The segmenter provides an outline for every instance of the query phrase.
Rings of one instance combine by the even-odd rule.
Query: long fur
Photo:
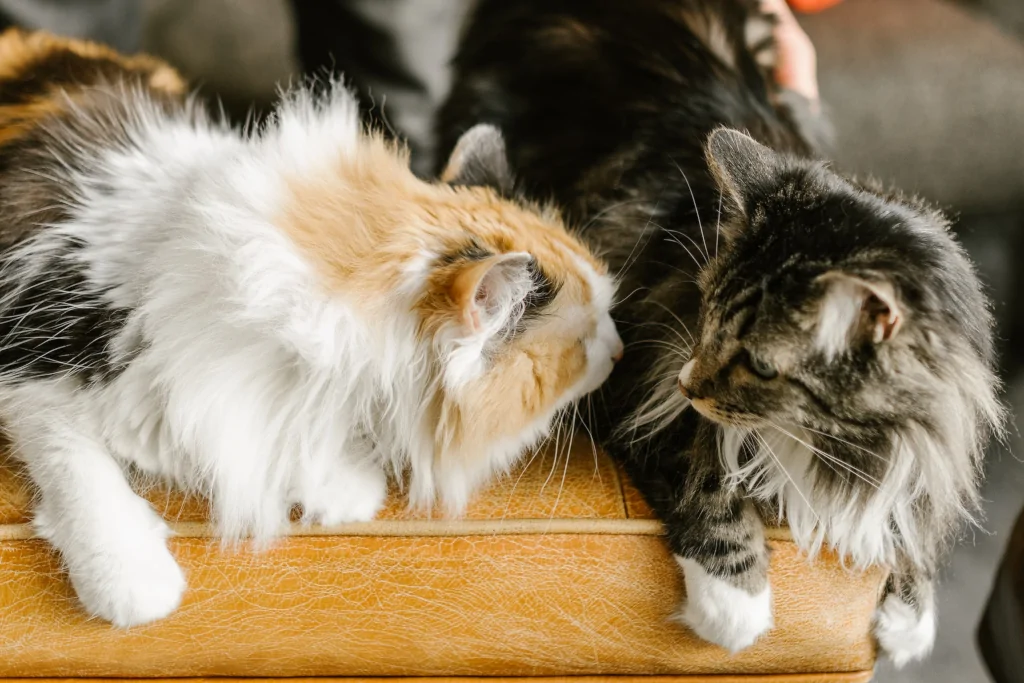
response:
[[[899,663],[927,654],[934,631],[934,579],[947,547],[976,512],[982,451],[1004,420],[993,368],[991,313],[976,273],[942,215],[918,201],[843,177],[820,160],[829,127],[810,102],[777,86],[773,73],[777,52],[771,38],[773,18],[753,0],[525,0],[515,3],[481,0],[456,53],[453,90],[439,118],[443,151],[467,127],[481,118],[506,132],[520,189],[536,197],[554,197],[621,277],[624,296],[615,311],[628,351],[602,393],[607,409],[601,438],[666,523],[668,543],[688,576],[730,605],[698,600],[684,610],[687,625],[726,648],[753,641],[769,620],[752,637],[743,618],[752,597],[764,594],[768,563],[761,518],[783,519],[806,552],[834,549],[852,566],[881,565],[891,573],[875,622],[879,641]]]
[[[605,380],[622,346],[608,312],[614,288],[604,268],[548,211],[500,198],[494,189],[479,186],[480,173],[504,168],[502,139],[493,129],[480,130],[444,183],[427,184],[413,177],[403,152],[361,129],[356,101],[339,83],[290,91],[264,128],[246,135],[219,123],[180,94],[153,86],[154,60],[131,72],[131,61],[92,45],[12,33],[0,37],[0,51],[18,55],[16,76],[25,84],[0,113],[22,106],[15,96],[47,102],[46,113],[10,134],[0,185],[0,212],[8,229],[0,257],[0,417],[41,493],[37,528],[59,548],[79,596],[89,611],[124,627],[167,615],[179,601],[185,583],[164,543],[165,527],[128,486],[122,470],[132,466],[209,497],[220,533],[229,541],[249,536],[263,544],[286,525],[293,505],[301,505],[306,522],[335,523],[371,519],[384,502],[387,472],[408,477],[411,504],[429,506],[439,499],[452,514],[460,512],[473,492],[545,436],[555,413]],[[52,74],[69,65],[97,80],[65,83]],[[470,184],[461,163],[476,171]]]

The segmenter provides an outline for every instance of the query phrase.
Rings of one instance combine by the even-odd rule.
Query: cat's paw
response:
[[[889,594],[876,611],[874,622],[874,633],[880,647],[889,657],[895,666],[899,668],[910,662],[922,659],[929,654],[933,647],[936,633],[936,617],[933,609],[927,609],[920,613],[912,606],[903,601],[896,594]]]
[[[371,521],[383,506],[386,497],[387,481],[383,469],[374,469],[339,466],[329,475],[314,485],[306,486],[299,502],[303,508],[303,523],[317,523],[328,526],[349,522]]]
[[[691,629],[703,639],[736,653],[750,646],[773,625],[771,592],[769,584],[758,594],[751,594],[707,573],[697,562],[676,556],[676,560],[683,570],[687,595],[686,605],[676,618]]]
[[[65,554],[70,580],[80,601],[87,612],[110,622],[115,626],[125,628],[142,625],[168,616],[179,606],[186,587],[186,581],[183,572],[166,546],[166,525],[146,506],[146,520],[135,519],[146,526],[131,531],[124,529],[111,529],[103,540],[90,539],[90,548],[84,548],[81,557]]]

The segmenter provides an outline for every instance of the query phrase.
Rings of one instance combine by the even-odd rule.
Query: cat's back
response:
[[[514,3],[482,0],[471,18],[456,56],[454,88],[439,117],[442,152],[449,149],[460,132],[477,121],[493,122],[508,136],[512,164],[531,193],[553,197],[563,206],[574,210],[576,220],[585,220],[597,210],[623,185],[646,184],[651,175],[678,178],[678,172],[668,173],[675,165],[687,169],[703,166],[702,142],[710,131],[723,124],[746,130],[785,147],[797,142],[772,104],[769,86],[748,42],[757,6],[748,0],[642,0],[626,3],[609,0],[530,0]]]
[[[184,100],[187,86],[177,72],[163,61],[145,55],[127,56],[95,43],[13,28],[0,34],[0,248],[18,242],[39,225],[56,223],[63,218],[61,205],[62,190],[60,178],[87,154],[82,153],[85,147],[104,144],[124,130],[140,98],[162,106],[179,107]]]
[[[27,32],[14,28],[0,34],[0,146],[25,135],[46,118],[67,110],[97,88],[126,84],[139,87],[158,97],[179,98],[185,94],[185,83],[172,67],[159,60],[145,55],[125,56],[100,44],[59,37],[43,32]]]

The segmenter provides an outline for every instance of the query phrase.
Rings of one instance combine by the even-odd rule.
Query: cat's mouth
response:
[[[704,397],[691,397],[689,399],[690,406],[694,408],[698,413],[716,423],[725,426],[753,429],[764,426],[764,420],[755,415],[740,413],[725,412],[718,407],[713,399]]]

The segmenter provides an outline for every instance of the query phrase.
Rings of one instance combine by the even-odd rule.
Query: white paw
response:
[[[303,521],[309,523],[317,523],[327,526],[348,522],[371,521],[383,506],[387,491],[387,481],[383,470],[348,466],[337,466],[330,475],[313,485],[307,485],[299,501],[303,508]]]
[[[88,613],[106,620],[121,628],[141,625],[166,617],[178,607],[186,587],[184,574],[166,546],[167,529],[162,520],[146,506],[144,519],[136,518],[126,525],[110,519],[111,528],[91,539],[81,548],[64,554],[71,582],[80,601]]]
[[[687,594],[687,602],[677,619],[689,627],[701,638],[736,653],[750,646],[773,625],[771,591],[768,585],[759,593],[752,595],[709,574],[695,561],[675,556],[677,562],[683,570]]]
[[[889,594],[876,612],[874,620],[874,633],[880,647],[889,656],[895,667],[900,668],[909,662],[922,659],[930,653],[934,643],[936,631],[936,616],[934,610],[928,608],[919,616],[915,608],[899,599],[895,594]]]

